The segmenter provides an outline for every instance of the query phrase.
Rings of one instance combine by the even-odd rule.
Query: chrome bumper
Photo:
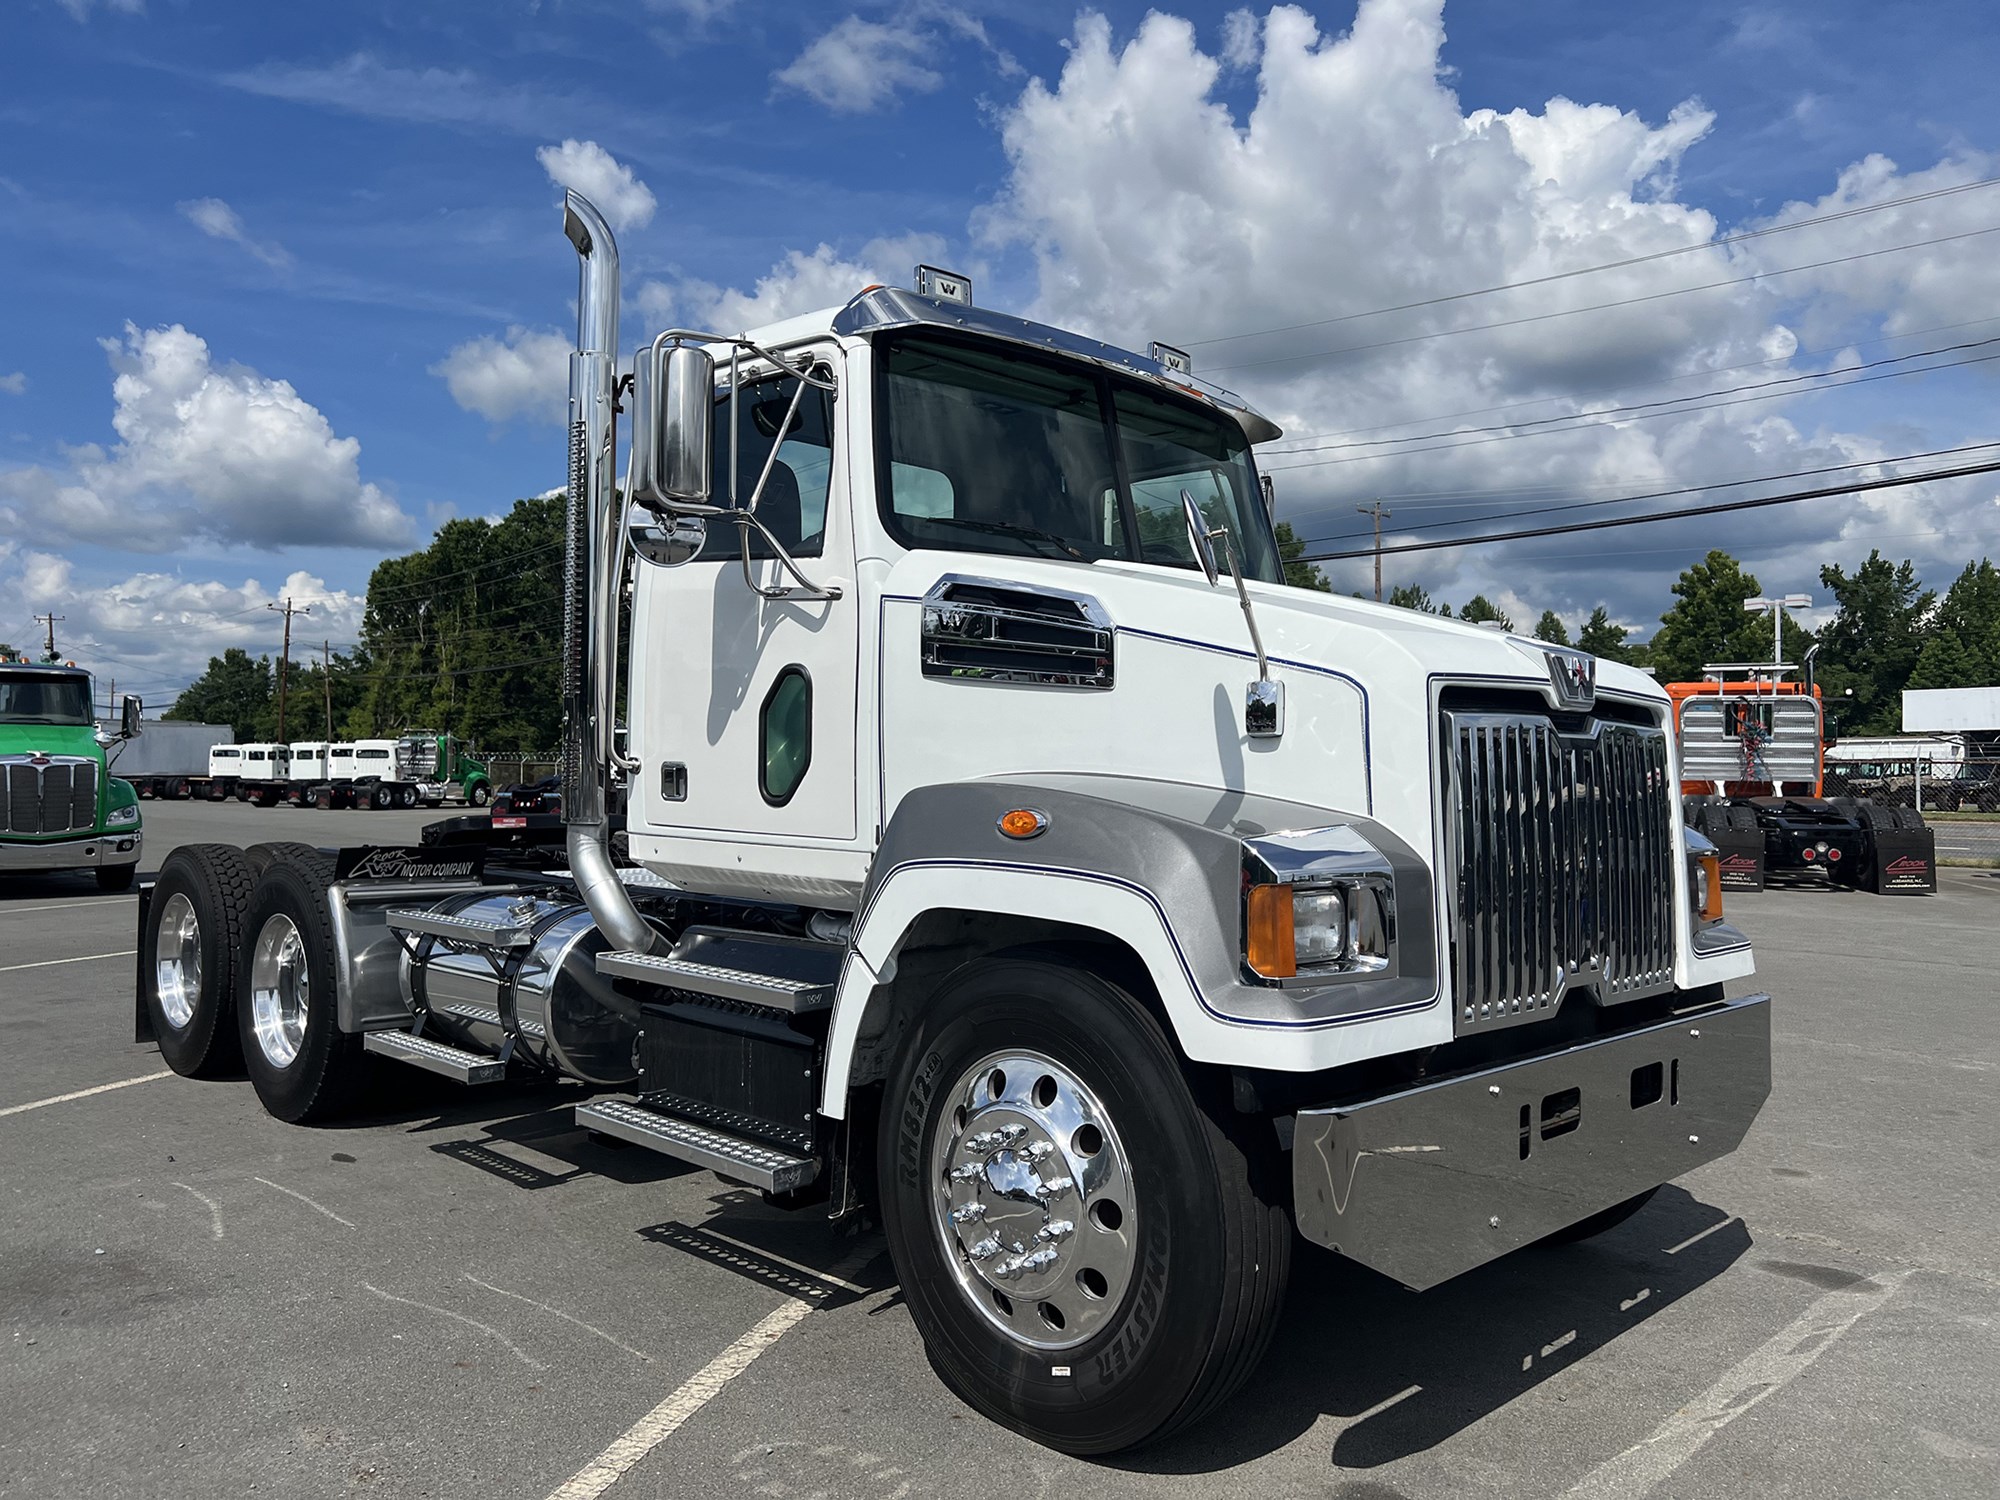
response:
[[[0,873],[55,871],[137,863],[141,856],[143,833],[137,829],[118,831],[109,835],[35,842],[0,840]]]
[[[1296,1118],[1293,1158],[1295,1213],[1301,1234],[1421,1291],[1734,1151],[1770,1093],[1769,996],[1759,995],[1728,1002],[1721,1008],[1351,1106],[1302,1112]]]

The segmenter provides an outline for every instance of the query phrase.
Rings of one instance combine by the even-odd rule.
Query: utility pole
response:
[[[310,606],[294,606],[289,595],[281,603],[267,604],[266,608],[284,614],[284,630],[278,688],[277,741],[281,744],[285,743],[287,679],[288,671],[291,619],[294,614],[310,614]]]
[[[45,624],[47,628],[45,662],[52,663],[58,659],[54,638],[53,625],[67,618],[63,616],[51,614],[45,615],[35,615],[34,620]]]
[[[1382,520],[1394,513],[1385,509],[1378,499],[1369,506],[1356,506],[1357,512],[1373,516],[1374,527],[1374,597],[1377,603],[1382,601]]]
[[[323,641],[323,674],[325,693],[326,737],[329,747],[333,739],[331,678],[330,659],[330,641]]]

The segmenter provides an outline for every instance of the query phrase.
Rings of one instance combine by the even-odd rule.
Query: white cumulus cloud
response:
[[[245,366],[216,363],[205,341],[179,324],[142,330],[128,323],[123,338],[103,341],[111,365],[115,445],[76,447],[62,468],[27,467],[0,472],[0,529],[27,542],[109,544],[136,551],[173,551],[199,539],[269,548],[299,545],[406,545],[414,534],[410,518],[379,487],[359,477],[359,440],[336,435],[324,415],[284,380],[268,378]]]
[[[940,261],[944,253],[944,243],[935,236],[920,234],[870,240],[851,258],[822,242],[810,253],[793,250],[747,291],[691,280],[672,285],[651,281],[638,288],[637,301],[641,317],[651,326],[677,322],[734,334],[793,316],[846,303],[868,284],[908,284],[916,263]]]
[[[59,0],[64,9],[79,23],[87,21],[93,9],[100,6],[106,11],[132,15],[144,14],[146,0]]]
[[[197,228],[211,237],[235,243],[259,260],[274,268],[284,268],[292,263],[291,255],[274,242],[263,242],[253,239],[247,232],[240,216],[226,201],[210,197],[182,202],[177,205],[179,212]]]
[[[566,139],[558,145],[541,147],[536,156],[554,185],[575,190],[590,200],[617,232],[642,227],[652,219],[658,203],[653,193],[632,171],[594,141]]]
[[[930,64],[936,60],[937,39],[925,29],[903,24],[885,24],[850,15],[811,42],[793,62],[773,76],[775,83],[802,92],[836,113],[867,113],[888,106],[901,92],[928,93],[942,87],[943,75]]]
[[[17,396],[25,394],[29,383],[25,372],[17,371],[4,375],[0,375],[0,392]]]
[[[513,326],[502,337],[482,336],[456,346],[429,372],[444,379],[456,404],[497,424],[518,418],[561,423],[567,410],[568,364],[574,341],[558,333]]]

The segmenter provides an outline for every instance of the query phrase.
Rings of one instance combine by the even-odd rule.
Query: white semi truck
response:
[[[1601,1231],[1741,1140],[1769,1091],[1769,997],[1724,991],[1753,972],[1748,941],[1724,920],[1714,855],[1682,826],[1667,696],[1643,674],[1535,641],[1285,585],[1251,450],[1277,428],[1171,363],[971,305],[963,279],[920,267],[915,290],[868,288],[841,307],[739,336],[669,329],[619,369],[617,252],[602,217],[571,193],[564,227],[581,260],[579,346],[572,365],[563,675],[565,859],[502,858],[461,821],[418,848],[177,849],[141,902],[137,1026],[183,1074],[243,1065],[270,1114],[303,1123],[351,1108],[366,1065],[397,1062],[477,1085],[516,1072],[595,1084],[578,1122],[833,1217],[879,1216],[913,1317],[940,1375],[977,1410],[1061,1450],[1104,1454],[1155,1439],[1211,1413],[1256,1365],[1281,1311],[1295,1232],[1421,1290],[1526,1245]],[[632,461],[617,483],[621,414]],[[621,817],[630,863],[609,849]]]

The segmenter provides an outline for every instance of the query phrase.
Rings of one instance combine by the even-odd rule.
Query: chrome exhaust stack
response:
[[[634,906],[611,861],[607,821],[607,782],[614,749],[615,697],[614,665],[617,652],[621,506],[617,503],[614,408],[617,382],[619,275],[617,250],[609,226],[587,198],[566,192],[563,229],[579,255],[578,337],[570,362],[569,457],[564,566],[562,686],[563,712],[562,776],[568,859],[580,894],[602,934],[614,949],[653,952],[660,940]]]

